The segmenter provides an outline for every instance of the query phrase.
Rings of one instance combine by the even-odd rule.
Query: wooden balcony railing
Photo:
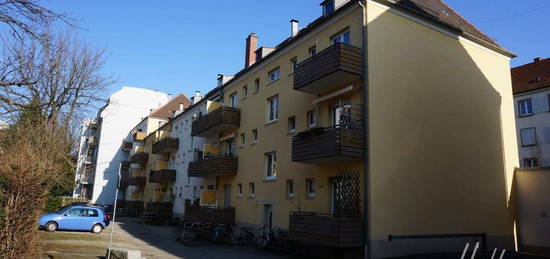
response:
[[[154,183],[168,183],[175,182],[176,180],[176,170],[164,169],[160,170],[152,170],[150,173],[149,178],[149,182]]]
[[[122,146],[122,150],[125,152],[129,152],[131,151],[133,147],[133,143],[129,141],[123,141]]]
[[[130,161],[131,163],[142,164],[146,163],[148,160],[148,153],[144,152],[137,152],[130,157]]]
[[[145,187],[146,181],[146,177],[142,176],[132,176],[134,177],[129,177],[128,181],[128,185],[132,186]]]
[[[240,126],[240,110],[237,108],[233,108],[224,106],[220,106],[220,107],[213,111],[193,121],[192,125],[191,136],[206,136],[220,132],[225,130],[237,128]]]
[[[345,248],[356,247],[362,247],[365,234],[364,227],[363,217],[359,216],[335,216],[311,212],[291,212],[289,220],[289,237],[295,240],[299,240],[306,243],[324,246]]]
[[[360,79],[363,75],[363,53],[362,49],[341,43],[337,43],[298,64],[294,72],[294,89],[300,91],[316,94],[320,94],[333,91],[339,88],[347,86],[352,82]]]
[[[185,210],[185,219],[192,221],[199,221],[208,223],[219,224],[224,224],[229,225],[235,223],[235,208],[232,207],[228,208],[213,208],[198,206],[190,205],[186,205]]]
[[[188,176],[201,177],[222,176],[233,175],[237,174],[238,168],[238,158],[229,156],[212,156],[214,157],[199,158],[189,163],[188,170]]]
[[[292,138],[292,161],[316,164],[342,161],[352,159],[359,159],[363,158],[364,153],[363,132],[363,128],[353,127],[347,127],[337,126],[326,128],[318,128],[299,133]]]
[[[171,152],[175,152],[178,150],[179,146],[179,139],[177,138],[166,137],[155,143],[152,147],[152,153],[155,154],[166,154]]]
[[[138,141],[143,141],[147,135],[145,132],[136,131],[132,136],[133,136],[133,141],[137,142]]]

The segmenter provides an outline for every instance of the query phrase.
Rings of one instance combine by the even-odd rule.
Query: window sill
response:
[[[287,194],[286,198],[287,200],[291,200],[294,199],[294,195],[289,195]]]
[[[242,199],[242,195],[238,195],[237,194],[236,199]]]
[[[278,119],[274,119],[276,120],[269,121],[265,123],[265,126],[267,126],[275,123],[278,122]]]
[[[537,144],[534,144],[530,145],[522,145],[522,147],[532,147],[537,146]]]
[[[304,199],[315,199],[315,195],[312,196],[308,195],[309,196],[305,196]]]
[[[248,199],[255,199],[255,195],[253,194],[252,194],[248,196]]]
[[[264,178],[263,182],[275,182],[277,180],[276,177],[273,177],[269,178]]]
[[[287,132],[288,137],[289,136],[293,136],[296,135],[296,130],[291,131]]]
[[[292,72],[288,74],[289,77],[294,75],[294,72]]]
[[[255,145],[259,142],[254,142],[249,145]]]
[[[237,148],[241,149],[245,147],[245,145],[241,145]]]
[[[518,115],[518,118],[521,118],[534,116],[534,113],[530,113],[532,114]]]
[[[243,97],[242,96],[241,100],[246,100],[247,98],[247,96]]]
[[[281,78],[277,79],[273,81],[267,83],[266,86],[269,86],[279,81],[280,79]]]

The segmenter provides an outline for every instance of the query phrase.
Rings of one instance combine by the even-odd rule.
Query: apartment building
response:
[[[95,203],[113,203],[117,187],[119,166],[122,161],[126,161],[128,156],[121,147],[121,140],[128,134],[129,130],[154,109],[158,108],[168,100],[168,95],[164,93],[147,89],[124,86],[110,96],[105,105],[98,112],[96,118],[84,121],[81,133],[75,180],[76,187],[72,196],[89,198]]]
[[[128,143],[129,160],[123,162],[120,166],[120,181],[119,188],[123,194],[119,200],[121,200],[120,205],[134,212],[143,210],[150,203],[165,205],[166,201],[170,201],[170,208],[162,208],[171,212],[172,209],[171,204],[174,197],[174,191],[172,187],[166,186],[175,181],[176,172],[168,168],[168,162],[171,152],[177,151],[179,144],[176,140],[169,138],[169,133],[170,121],[177,115],[181,113],[191,105],[191,101],[184,94],[179,94],[141,120],[128,134],[123,143]],[[150,209],[154,208],[153,204]]]
[[[516,67],[511,70],[516,115],[517,137],[519,149],[519,158],[522,167],[537,167],[550,166],[550,59],[534,58],[533,62]]]
[[[514,167],[519,166],[509,61],[515,57],[441,1],[390,1],[380,0],[356,1],[328,0],[321,3],[322,15],[301,30],[297,20],[291,20],[290,37],[275,47],[259,47],[257,34],[250,34],[246,40],[245,67],[209,93],[198,104],[212,102],[206,111],[191,123],[191,136],[205,138],[205,143],[196,159],[188,164],[188,175],[216,181],[216,206],[201,206],[212,215],[230,215],[237,224],[286,228],[291,237],[318,246],[363,250],[372,258],[429,252],[459,251],[477,233],[486,238],[490,247],[514,248],[513,221],[508,203]]]

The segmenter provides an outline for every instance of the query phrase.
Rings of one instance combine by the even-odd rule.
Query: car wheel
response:
[[[103,228],[100,224],[97,224],[93,226],[91,230],[92,233],[96,234],[100,234],[102,232]]]
[[[45,230],[48,232],[52,232],[56,231],[58,226],[57,225],[55,222],[48,222],[45,226]]]

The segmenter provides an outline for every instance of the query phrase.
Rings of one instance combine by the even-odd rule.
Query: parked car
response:
[[[39,220],[39,227],[44,229],[49,232],[52,232],[58,230],[86,230],[96,234],[101,233],[104,228],[109,225],[110,220],[102,208],[89,205],[74,205],[76,206],[63,207],[54,212],[42,215]]]

